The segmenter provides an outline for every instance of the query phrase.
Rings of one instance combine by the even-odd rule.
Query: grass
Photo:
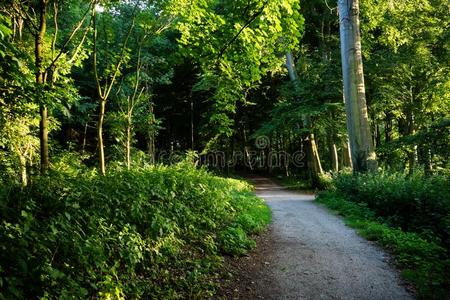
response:
[[[447,250],[435,242],[428,240],[416,233],[406,232],[399,228],[394,228],[389,226],[369,208],[362,203],[357,203],[349,201],[335,192],[320,192],[316,201],[322,204],[344,217],[347,225],[356,229],[359,234],[369,240],[376,242],[393,254],[395,261],[405,279],[414,284],[420,297],[424,299],[450,299],[449,292],[450,272],[450,263],[449,254]]]

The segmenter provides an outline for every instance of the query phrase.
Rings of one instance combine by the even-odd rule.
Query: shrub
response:
[[[450,176],[443,175],[439,176],[425,177],[420,174],[408,176],[398,173],[386,174],[364,174],[357,176],[346,174],[338,176],[334,181],[334,186],[338,193],[350,201],[366,205],[389,224],[395,227],[400,227],[404,230],[416,232],[433,239],[438,238],[446,247],[450,247]]]
[[[107,298],[185,298],[208,297],[214,292],[215,284],[213,279],[222,261],[222,253],[242,254],[254,245],[247,235],[261,230],[270,219],[269,211],[262,201],[250,194],[251,186],[241,181],[216,177],[203,170],[197,170],[185,163],[170,167],[160,166],[131,171],[115,171],[103,177],[87,172],[71,176],[72,172],[54,173],[36,180],[31,186],[24,188],[14,185],[4,185],[0,187],[0,298],[90,298],[94,297]]]

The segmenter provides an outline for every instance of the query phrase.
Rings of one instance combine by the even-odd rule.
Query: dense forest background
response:
[[[424,296],[448,297],[450,228],[450,3],[446,0],[361,0],[359,10],[349,10],[360,24],[363,70],[356,72],[365,84],[365,104],[357,106],[358,115],[350,115],[344,101],[340,16],[336,1],[261,0],[6,0],[0,6],[0,299],[45,297],[156,298],[192,298],[213,296],[223,253],[239,256],[255,245],[249,236],[262,230],[270,220],[270,210],[254,196],[248,183],[212,176],[210,170],[217,174],[263,173],[312,188],[331,190],[320,199],[359,221],[353,222],[400,257],[398,261]],[[364,137],[373,165],[361,168],[352,150],[357,137],[350,127],[359,122],[369,124]]]
[[[3,175],[27,183],[29,178],[63,160],[94,166],[100,164],[100,172],[104,173],[108,164],[128,165],[169,160],[170,152],[192,150],[204,153],[219,151],[230,154],[239,150],[244,154],[237,158],[233,167],[251,169],[259,167],[256,162],[273,150],[293,153],[304,148],[310,137],[317,143],[316,160],[320,165],[317,172],[342,169],[350,166],[347,143],[340,63],[338,8],[324,1],[307,1],[300,6],[297,1],[245,1],[229,3],[225,1],[181,1],[140,1],[40,1],[35,2],[13,1],[2,5],[1,28],[1,166]],[[381,166],[411,172],[420,167],[429,173],[447,168],[449,161],[449,112],[450,106],[448,5],[446,1],[366,1],[361,2],[361,30],[368,111],[373,139]],[[308,176],[305,166],[288,159],[286,164],[263,165],[266,171],[303,173]],[[294,57],[298,81],[290,82],[286,67],[286,52]],[[262,136],[270,139],[265,147],[255,147],[255,141]]]

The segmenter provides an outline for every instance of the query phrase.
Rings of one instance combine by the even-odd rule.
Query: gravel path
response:
[[[246,258],[244,265],[239,272],[243,274],[238,288],[234,288],[235,293],[239,290],[238,295],[227,295],[231,298],[252,299],[256,298],[275,299],[376,299],[384,300],[393,299],[413,299],[402,284],[398,274],[386,261],[388,257],[378,248],[357,235],[355,231],[345,226],[342,220],[313,202],[314,196],[284,189],[265,178],[256,177],[252,179],[256,187],[256,194],[265,200],[273,212],[273,223],[258,254]]]

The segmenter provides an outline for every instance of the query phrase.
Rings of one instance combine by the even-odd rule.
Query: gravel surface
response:
[[[221,297],[232,299],[377,299],[383,300],[394,299],[413,299],[401,281],[398,274],[387,262],[389,258],[382,250],[357,235],[354,230],[348,228],[340,218],[331,214],[324,208],[314,203],[314,196],[284,189],[266,178],[255,177],[251,179],[256,187],[256,194],[265,200],[273,211],[273,222],[269,230],[258,239],[258,248],[247,257],[229,260],[227,265],[234,278],[227,288],[221,291]]]

